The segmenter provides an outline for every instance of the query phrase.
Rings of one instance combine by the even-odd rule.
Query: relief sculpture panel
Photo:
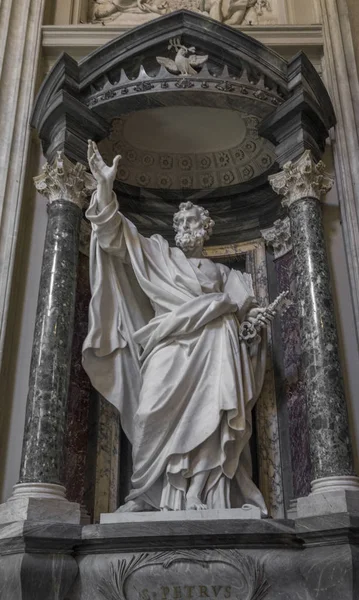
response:
[[[237,550],[218,550],[208,551],[186,550],[137,554],[124,556],[102,556],[86,557],[80,566],[82,585],[82,598],[97,598],[96,591],[105,600],[235,600],[264,600],[271,589],[261,559],[244,554]]]
[[[120,22],[126,14],[132,14],[158,16],[164,15],[180,9],[186,9],[201,13],[228,25],[235,26],[257,24],[261,22],[273,23],[273,0],[110,0],[92,0],[89,17],[91,22]]]

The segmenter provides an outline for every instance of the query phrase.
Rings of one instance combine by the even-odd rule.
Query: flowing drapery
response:
[[[141,496],[155,508],[184,509],[184,498],[191,477],[200,473],[207,473],[203,499],[210,507],[240,505],[247,502],[259,505],[265,513],[263,498],[252,481],[248,443],[251,433],[251,411],[262,386],[266,351],[264,340],[250,356],[247,347],[238,337],[238,323],[255,302],[249,276],[220,265],[215,266],[204,258],[201,269],[178,248],[171,248],[161,236],[155,235],[148,239],[140,235],[134,225],[119,213],[115,196],[107,207],[98,213],[95,192],[87,213],[93,229],[91,242],[90,269],[92,296],[89,312],[89,331],[83,348],[83,363],[95,388],[119,409],[123,428],[133,446],[133,470],[131,499]]]

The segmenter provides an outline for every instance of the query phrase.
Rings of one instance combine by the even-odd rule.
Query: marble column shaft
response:
[[[64,433],[69,375],[69,365],[72,340],[80,223],[82,215],[80,207],[67,201],[60,200],[50,204],[48,208],[48,221],[42,267],[31,364],[20,480],[21,483],[32,482],[61,483],[62,479],[62,468]]]
[[[324,173],[324,163],[315,164],[308,150],[296,164],[288,163],[282,172],[272,177],[270,181],[273,189],[284,196],[284,205],[288,205],[297,280],[297,290],[300,326],[303,376],[306,390],[310,435],[310,448],[313,480],[336,476],[354,475],[348,424],[348,419],[338,352],[338,343],[327,258],[323,230],[320,197],[330,189],[332,182]]]
[[[338,342],[322,222],[321,207],[318,199],[312,198],[304,198],[293,203],[289,210],[297,279],[297,288],[300,323],[303,374],[305,380],[309,419],[311,456],[313,479],[338,475],[354,475],[351,453],[346,405],[343,388],[341,370],[338,353]]]
[[[59,155],[56,163],[53,167],[45,166],[44,173],[35,179],[36,188],[50,199],[48,207],[48,222],[44,250],[36,319],[31,364],[20,477],[20,483],[42,483],[61,484],[63,480],[64,438],[74,319],[74,313],[80,226],[82,216],[81,199],[86,193],[84,189],[84,166],[74,165]]]

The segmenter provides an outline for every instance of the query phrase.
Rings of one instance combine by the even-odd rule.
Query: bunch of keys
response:
[[[267,307],[265,311],[261,313],[255,318],[253,322],[245,321],[242,322],[239,327],[239,339],[246,342],[249,345],[256,343],[260,341],[260,336],[257,334],[263,325],[262,319],[271,313],[276,312],[288,295],[289,291],[288,290],[283,292]]]

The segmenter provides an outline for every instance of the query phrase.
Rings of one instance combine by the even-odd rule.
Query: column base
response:
[[[330,477],[318,479],[312,482],[312,491],[310,495],[302,498],[298,498],[297,505],[297,518],[302,518],[339,513],[344,513],[359,514],[359,478],[355,476],[343,476],[339,477]]]
[[[297,517],[297,499],[293,499],[289,501],[291,502],[290,503],[289,507],[286,512],[286,518],[291,520],[295,520]]]
[[[81,509],[79,504],[70,502],[66,498],[66,491],[63,486],[54,484],[38,483],[22,483],[14,486],[13,494],[8,501],[0,505],[0,524],[21,521],[51,522],[75,524],[80,524],[81,516]]]

